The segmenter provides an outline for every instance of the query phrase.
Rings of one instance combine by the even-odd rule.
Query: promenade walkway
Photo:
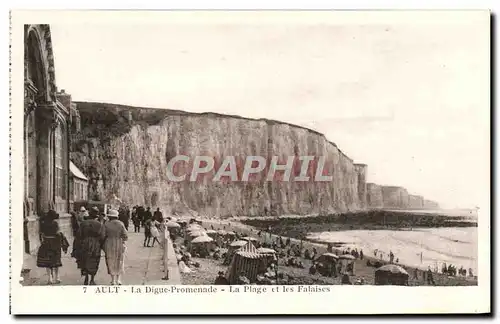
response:
[[[144,233],[136,233],[129,231],[128,236],[129,236],[125,258],[125,272],[122,278],[123,285],[144,285],[148,284],[157,285],[171,285],[178,284],[178,276],[170,276],[169,280],[161,279],[165,276],[164,269],[164,252],[162,247],[157,242],[153,248],[143,247]],[[75,261],[71,256],[69,251],[67,255],[63,253],[62,260],[63,266],[59,269],[61,282],[59,285],[83,285],[83,280],[77,267]],[[36,267],[36,256],[30,256],[28,262],[30,263],[28,266],[31,270],[28,278],[24,281],[23,285],[27,286],[40,285],[47,285],[47,278],[45,269]],[[103,252],[98,272],[95,278],[97,285],[107,285],[111,282],[107,270]]]

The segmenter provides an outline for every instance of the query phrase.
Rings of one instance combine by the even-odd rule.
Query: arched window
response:
[[[58,124],[55,130],[54,137],[55,141],[55,192],[57,197],[65,198],[64,171],[63,145],[63,135],[62,128],[60,124]]]

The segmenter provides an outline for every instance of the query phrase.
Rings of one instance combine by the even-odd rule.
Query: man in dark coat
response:
[[[129,226],[129,222],[130,218],[129,211],[125,208],[120,208],[119,215],[119,219],[124,225],[127,231],[128,231]]]
[[[154,216],[154,220],[159,221],[157,222],[163,223],[163,217],[162,213],[158,207],[157,209],[154,213],[153,218]]]
[[[150,207],[147,207],[146,211],[144,213],[144,217],[143,219],[145,225],[147,221],[152,219],[152,217],[153,217],[151,212]]]
[[[137,211],[137,215],[139,219],[142,226],[144,226],[145,216],[145,211],[143,206],[138,206]]]
[[[140,233],[141,219],[140,210],[139,206],[135,206],[133,209],[132,214],[132,221],[134,225],[134,232],[138,233],[139,231]]]

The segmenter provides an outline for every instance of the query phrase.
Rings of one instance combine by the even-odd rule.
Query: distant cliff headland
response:
[[[310,129],[277,121],[211,113],[191,113],[183,111],[134,107],[104,103],[76,102],[82,128],[73,135],[71,147],[71,160],[89,177],[89,199],[104,200],[114,196],[131,205],[138,204],[161,208],[170,213],[225,217],[238,216],[329,214],[352,212],[374,208],[409,209],[438,209],[438,204],[421,196],[409,194],[405,188],[393,186],[383,186],[366,182],[367,165],[355,163],[322,134]],[[195,182],[172,182],[167,179],[166,172],[169,161],[177,155],[197,156],[208,155],[221,160],[226,156],[262,156],[267,158],[311,155],[326,157],[325,171],[334,178],[328,183],[264,181],[220,183],[207,181]]]

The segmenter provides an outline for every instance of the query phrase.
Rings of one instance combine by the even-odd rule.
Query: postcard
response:
[[[12,10],[11,29],[11,305],[13,314],[401,314],[490,313],[490,14],[487,10],[452,11],[56,11]]]

